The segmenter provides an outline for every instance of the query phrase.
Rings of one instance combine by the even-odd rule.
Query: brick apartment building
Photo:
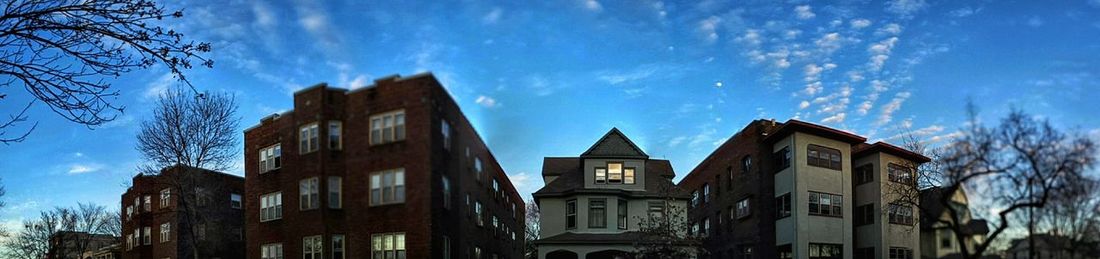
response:
[[[247,252],[249,258],[522,258],[525,204],[488,148],[442,85],[430,73],[407,77],[392,76],[376,80],[373,85],[349,91],[322,84],[295,92],[293,110],[262,118],[259,124],[245,131]]]
[[[864,137],[822,126],[795,120],[780,123],[757,119],[730,138],[706,158],[679,183],[680,187],[693,193],[688,218],[692,225],[691,232],[706,236],[704,246],[713,258],[920,258],[920,231],[914,223],[914,208],[892,204],[888,188],[912,180],[911,168],[930,159],[886,143],[866,144]]]
[[[198,258],[244,258],[244,251],[240,249],[244,244],[243,227],[244,220],[243,207],[244,181],[242,177],[209,170],[178,166],[164,169],[157,175],[138,175],[133,177],[131,186],[122,196],[122,258],[194,258],[190,243],[197,242]]]

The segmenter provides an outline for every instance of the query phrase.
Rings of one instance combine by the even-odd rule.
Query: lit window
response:
[[[160,203],[160,207],[162,208],[166,208],[170,205],[171,192],[169,188],[166,188],[161,190]]]
[[[281,219],[282,213],[282,207],[281,192],[274,193],[268,194],[261,196],[261,221],[268,221],[272,220]]]
[[[319,149],[318,130],[318,123],[312,123],[301,127],[299,133],[299,144],[300,154],[310,153]]]
[[[321,259],[323,250],[322,240],[322,236],[319,235],[315,236],[303,237],[303,259]]]
[[[607,170],[604,168],[596,168],[595,171],[595,183],[606,183],[607,181]]]
[[[371,176],[371,205],[383,205],[388,204],[403,203],[405,198],[405,192],[404,169],[396,169],[372,173]]]
[[[633,168],[624,168],[624,183],[627,184],[634,184],[635,182],[635,169]]]
[[[231,199],[231,208],[236,209],[241,209],[243,204],[242,200],[242,196],[239,194],[233,193],[230,195]]]
[[[345,259],[345,240],[344,235],[332,235],[332,259]]]
[[[372,116],[370,120],[371,122],[371,144],[374,145],[400,141],[405,139],[405,115],[403,110],[396,111]]]
[[[259,164],[260,170],[259,172],[262,173],[276,169],[281,168],[281,144],[277,144],[260,150],[260,162]]]
[[[261,259],[284,259],[282,245],[281,243],[275,243],[273,244],[266,244],[262,245],[261,250]]]
[[[328,130],[329,142],[329,149],[334,150],[338,150],[342,149],[342,123],[339,121],[330,121]]]
[[[608,183],[622,183],[622,171],[623,163],[607,163],[608,177]]]
[[[332,209],[337,209],[342,208],[342,178],[337,176],[332,176],[328,178],[328,207]]]
[[[160,242],[162,243],[167,242],[171,240],[171,224],[169,223],[164,223],[160,225]]]
[[[406,258],[405,243],[405,234],[402,232],[398,233],[394,233],[372,234],[372,258],[377,259],[402,259]]]
[[[307,210],[319,208],[319,180],[316,176],[312,178],[304,179],[300,181],[300,187],[299,191],[300,195],[299,201],[300,205],[300,210]]]

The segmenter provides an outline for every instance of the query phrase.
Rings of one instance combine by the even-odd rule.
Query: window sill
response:
[[[807,215],[812,216],[824,217],[835,218],[843,218],[843,216],[841,215],[833,215],[819,214],[815,214],[811,213]]]

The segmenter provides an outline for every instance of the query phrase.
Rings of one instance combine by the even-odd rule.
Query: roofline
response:
[[[648,159],[649,155],[632,141],[632,140],[619,130],[615,127],[614,127],[606,133],[584,152],[579,157],[592,158],[643,158]],[[641,156],[615,156],[593,155],[585,155],[592,151],[601,143],[613,133],[617,133],[633,148],[637,151],[643,155]]]
[[[879,141],[864,148],[853,152],[853,157],[860,157],[872,154],[870,153],[881,152],[886,153],[904,158],[913,161],[921,163],[926,163],[931,161],[931,159],[921,154],[914,152],[905,149],[885,142]]]
[[[795,132],[801,132],[842,141],[852,144],[864,143],[866,138],[855,134],[820,125],[793,119],[786,121],[782,126],[764,139],[765,143],[773,143],[786,136],[794,133]]]

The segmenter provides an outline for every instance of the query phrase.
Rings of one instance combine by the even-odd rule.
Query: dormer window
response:
[[[624,162],[608,162],[605,167],[598,167],[594,169],[594,179],[596,184],[634,184],[636,179],[635,174],[636,168],[624,167]]]

